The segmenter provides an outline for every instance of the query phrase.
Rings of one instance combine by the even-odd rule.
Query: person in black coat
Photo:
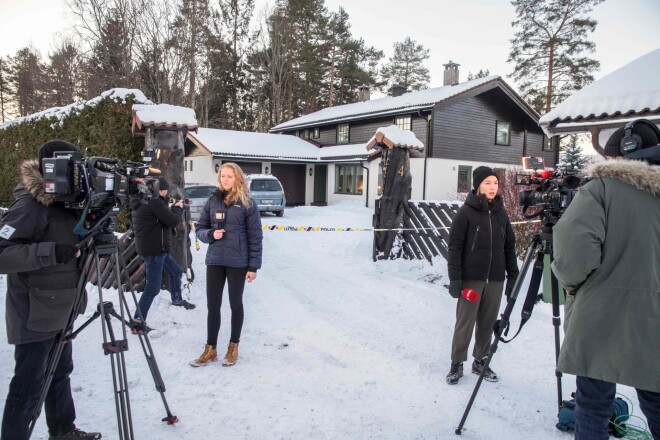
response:
[[[58,340],[57,336],[65,329],[73,313],[83,314],[86,303],[86,292],[77,287],[82,271],[79,264],[81,253],[75,246],[81,238],[73,231],[81,212],[65,208],[62,203],[55,202],[55,195],[45,193],[42,171],[42,159],[53,157],[53,152],[79,152],[78,148],[65,141],[53,140],[44,144],[39,150],[39,160],[29,160],[22,163],[19,170],[20,182],[14,191],[14,201],[0,223],[0,273],[7,274],[6,319],[8,342],[15,345],[15,365],[5,405],[0,436],[1,440],[27,440],[29,426],[44,383],[49,355]],[[74,423],[76,417],[69,376],[73,372],[72,341],[64,343],[44,404],[50,440],[88,440],[101,438],[101,434],[79,430]],[[72,310],[79,296],[83,294],[77,311]]]
[[[507,281],[506,294],[508,298],[518,275],[518,270],[515,252],[515,236],[501,197],[498,193],[499,182],[497,174],[490,168],[482,166],[475,169],[473,175],[473,190],[453,219],[450,231],[448,250],[449,293],[458,300],[451,355],[451,366],[446,378],[448,384],[456,384],[463,373],[463,363],[467,358],[467,351],[476,325],[472,372],[481,375],[490,346],[493,326],[499,310],[506,272]],[[498,377],[489,367],[483,379],[496,383]],[[462,295],[463,289],[470,289],[476,292],[477,298],[471,297]]]
[[[251,199],[245,176],[239,166],[233,163],[225,163],[220,168],[218,175],[219,187],[205,204],[196,227],[196,235],[201,241],[209,244],[206,257],[207,271],[207,342],[201,356],[190,363],[196,368],[217,360],[217,342],[220,325],[220,311],[225,281],[228,285],[228,293],[231,310],[231,335],[227,352],[223,360],[223,366],[235,365],[238,357],[238,348],[244,317],[244,312],[242,300],[245,282],[252,282],[257,277],[257,270],[261,267],[263,234],[261,227],[260,213],[255,201]]]
[[[183,201],[179,200],[169,209],[165,200],[169,187],[168,181],[161,175],[154,184],[154,197],[145,205],[137,196],[131,200],[132,214],[132,226],[135,232],[138,253],[144,261],[146,272],[146,285],[138,304],[142,319],[146,320],[151,304],[161,289],[163,271],[167,272],[172,305],[183,307],[187,310],[194,309],[195,305],[190,303],[182,298],[181,279],[182,272],[178,265],[169,253],[172,230],[176,225],[182,221]],[[136,319],[141,316],[136,312]]]

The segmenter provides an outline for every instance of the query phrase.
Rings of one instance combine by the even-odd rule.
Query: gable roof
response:
[[[591,125],[600,125],[615,120],[620,124],[627,120],[653,115],[660,117],[660,53],[660,48],[649,53],[629,63],[578,91],[573,94],[555,108],[540,119],[539,124],[547,134],[552,135],[560,132],[579,131],[586,131]]]
[[[188,137],[193,143],[206,149],[214,156],[218,156],[262,160],[279,160],[313,162],[322,161],[353,160],[366,160],[369,155],[365,144],[344,145],[320,148],[311,143],[292,135],[259,133],[205,128],[199,128],[197,133],[189,132]]]
[[[437,104],[483,87],[485,89],[491,86],[499,86],[506,90],[533,119],[538,120],[539,115],[523,100],[498,76],[489,76],[468,81],[452,86],[445,86],[411,92],[395,97],[388,97],[327,108],[282,123],[270,129],[269,132],[274,132],[334,123],[338,123],[354,119],[397,114],[406,111],[414,111],[431,108]]]

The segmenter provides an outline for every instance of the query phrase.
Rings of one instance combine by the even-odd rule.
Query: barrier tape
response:
[[[335,227],[302,226],[270,225],[266,224],[261,227],[265,231],[304,232],[379,232],[394,231],[398,232],[409,231],[440,230],[449,230],[450,226],[442,227],[407,228],[367,228]],[[512,222],[512,225],[519,224],[540,222],[540,220],[528,221]]]

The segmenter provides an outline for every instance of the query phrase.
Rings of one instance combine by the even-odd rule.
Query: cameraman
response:
[[[172,304],[190,310],[197,307],[182,298],[181,283],[182,271],[169,253],[172,228],[176,227],[182,220],[183,206],[183,200],[179,200],[169,209],[164,198],[168,194],[169,184],[165,177],[160,176],[154,183],[154,193],[158,195],[145,204],[137,197],[131,200],[132,210],[132,223],[136,238],[138,254],[144,259],[146,274],[146,285],[139,302],[139,307],[142,317],[146,321],[148,312],[154,299],[161,289],[163,269],[167,273]],[[136,314],[136,319],[140,316]]]
[[[49,354],[53,348],[58,334],[65,329],[78,293],[77,284],[82,272],[77,260],[81,252],[74,247],[79,238],[73,231],[78,219],[78,211],[66,209],[62,204],[54,201],[54,195],[45,193],[42,171],[42,159],[53,157],[54,152],[80,152],[73,144],[58,140],[53,140],[44,144],[39,151],[39,160],[29,160],[22,163],[19,169],[20,182],[14,191],[14,201],[0,223],[0,273],[7,274],[6,319],[8,342],[15,345],[15,367],[4,409],[0,439],[5,440],[24,440],[28,438],[29,426],[44,384]],[[100,439],[102,434],[85,432],[74,427],[75,413],[69,377],[73,369],[72,342],[68,341],[63,348],[45,399],[46,422],[49,430],[49,440]],[[78,311],[82,314],[86,301],[86,295]]]
[[[614,132],[606,144],[605,153],[609,160],[595,165],[590,170],[591,180],[582,187],[554,229],[554,254],[553,271],[567,291],[565,310],[565,339],[561,348],[557,370],[577,376],[575,439],[608,439],[608,422],[614,413],[613,406],[617,382],[636,388],[641,408],[654,439],[660,439],[660,280],[658,269],[660,262],[660,163],[659,147],[660,131],[648,121],[638,120]],[[631,139],[639,142],[635,152],[627,153],[627,144]],[[655,149],[656,154],[645,161],[630,160],[631,157],[651,156]]]

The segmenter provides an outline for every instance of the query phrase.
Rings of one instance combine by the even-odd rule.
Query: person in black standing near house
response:
[[[473,171],[473,191],[469,193],[465,202],[453,219],[450,231],[448,250],[449,293],[458,300],[451,355],[451,366],[446,378],[448,384],[455,385],[463,374],[463,363],[467,358],[467,351],[476,325],[472,372],[480,375],[490,348],[493,326],[499,310],[506,272],[507,283],[505,292],[508,299],[519,272],[515,252],[515,236],[502,199],[498,194],[499,180],[495,171],[488,167],[480,166]],[[477,292],[479,296],[476,301],[471,301],[461,296],[461,292],[465,287]],[[499,378],[489,367],[484,376],[487,381],[496,382]]]
[[[77,286],[81,273],[81,252],[74,247],[81,238],[73,232],[81,211],[66,209],[61,203],[54,201],[55,195],[45,193],[42,171],[42,159],[53,157],[53,152],[80,152],[74,145],[58,139],[44,143],[39,152],[39,160],[29,160],[22,163],[19,170],[20,184],[14,189],[14,202],[0,222],[0,273],[7,274],[6,319],[8,342],[15,345],[15,367],[4,409],[0,440],[27,440],[29,426],[44,383],[49,355],[59,333],[65,329],[78,294],[85,295],[77,312],[83,314],[86,303],[86,292],[79,292]],[[73,372],[72,341],[68,341],[63,348],[44,402],[50,440],[85,440],[101,439],[101,434],[79,430],[74,423],[76,417],[69,376]]]
[[[217,360],[217,342],[220,325],[220,311],[224,286],[227,281],[230,306],[232,311],[231,324],[231,336],[226,355],[222,362],[224,366],[234,365],[238,357],[238,348],[244,317],[244,312],[242,299],[245,282],[251,282],[255,279],[262,260],[262,240],[263,236],[259,211],[255,201],[251,199],[245,177],[239,166],[233,163],[225,163],[220,168],[218,175],[219,187],[205,204],[196,227],[196,235],[202,241],[209,244],[206,257],[207,271],[207,304],[208,308],[207,329],[207,342],[203,353],[190,364],[196,368]]]
[[[131,203],[132,211],[132,224],[135,234],[137,245],[137,251],[144,261],[146,272],[146,285],[138,304],[142,317],[146,321],[147,315],[154,299],[161,290],[163,270],[167,273],[172,305],[183,307],[187,310],[194,309],[195,305],[190,303],[182,298],[181,279],[182,271],[169,253],[172,229],[182,221],[183,201],[179,200],[169,209],[164,198],[167,194],[169,187],[168,181],[161,175],[154,184],[154,196],[146,205],[137,197],[132,198]],[[136,311],[136,318],[140,318]]]

